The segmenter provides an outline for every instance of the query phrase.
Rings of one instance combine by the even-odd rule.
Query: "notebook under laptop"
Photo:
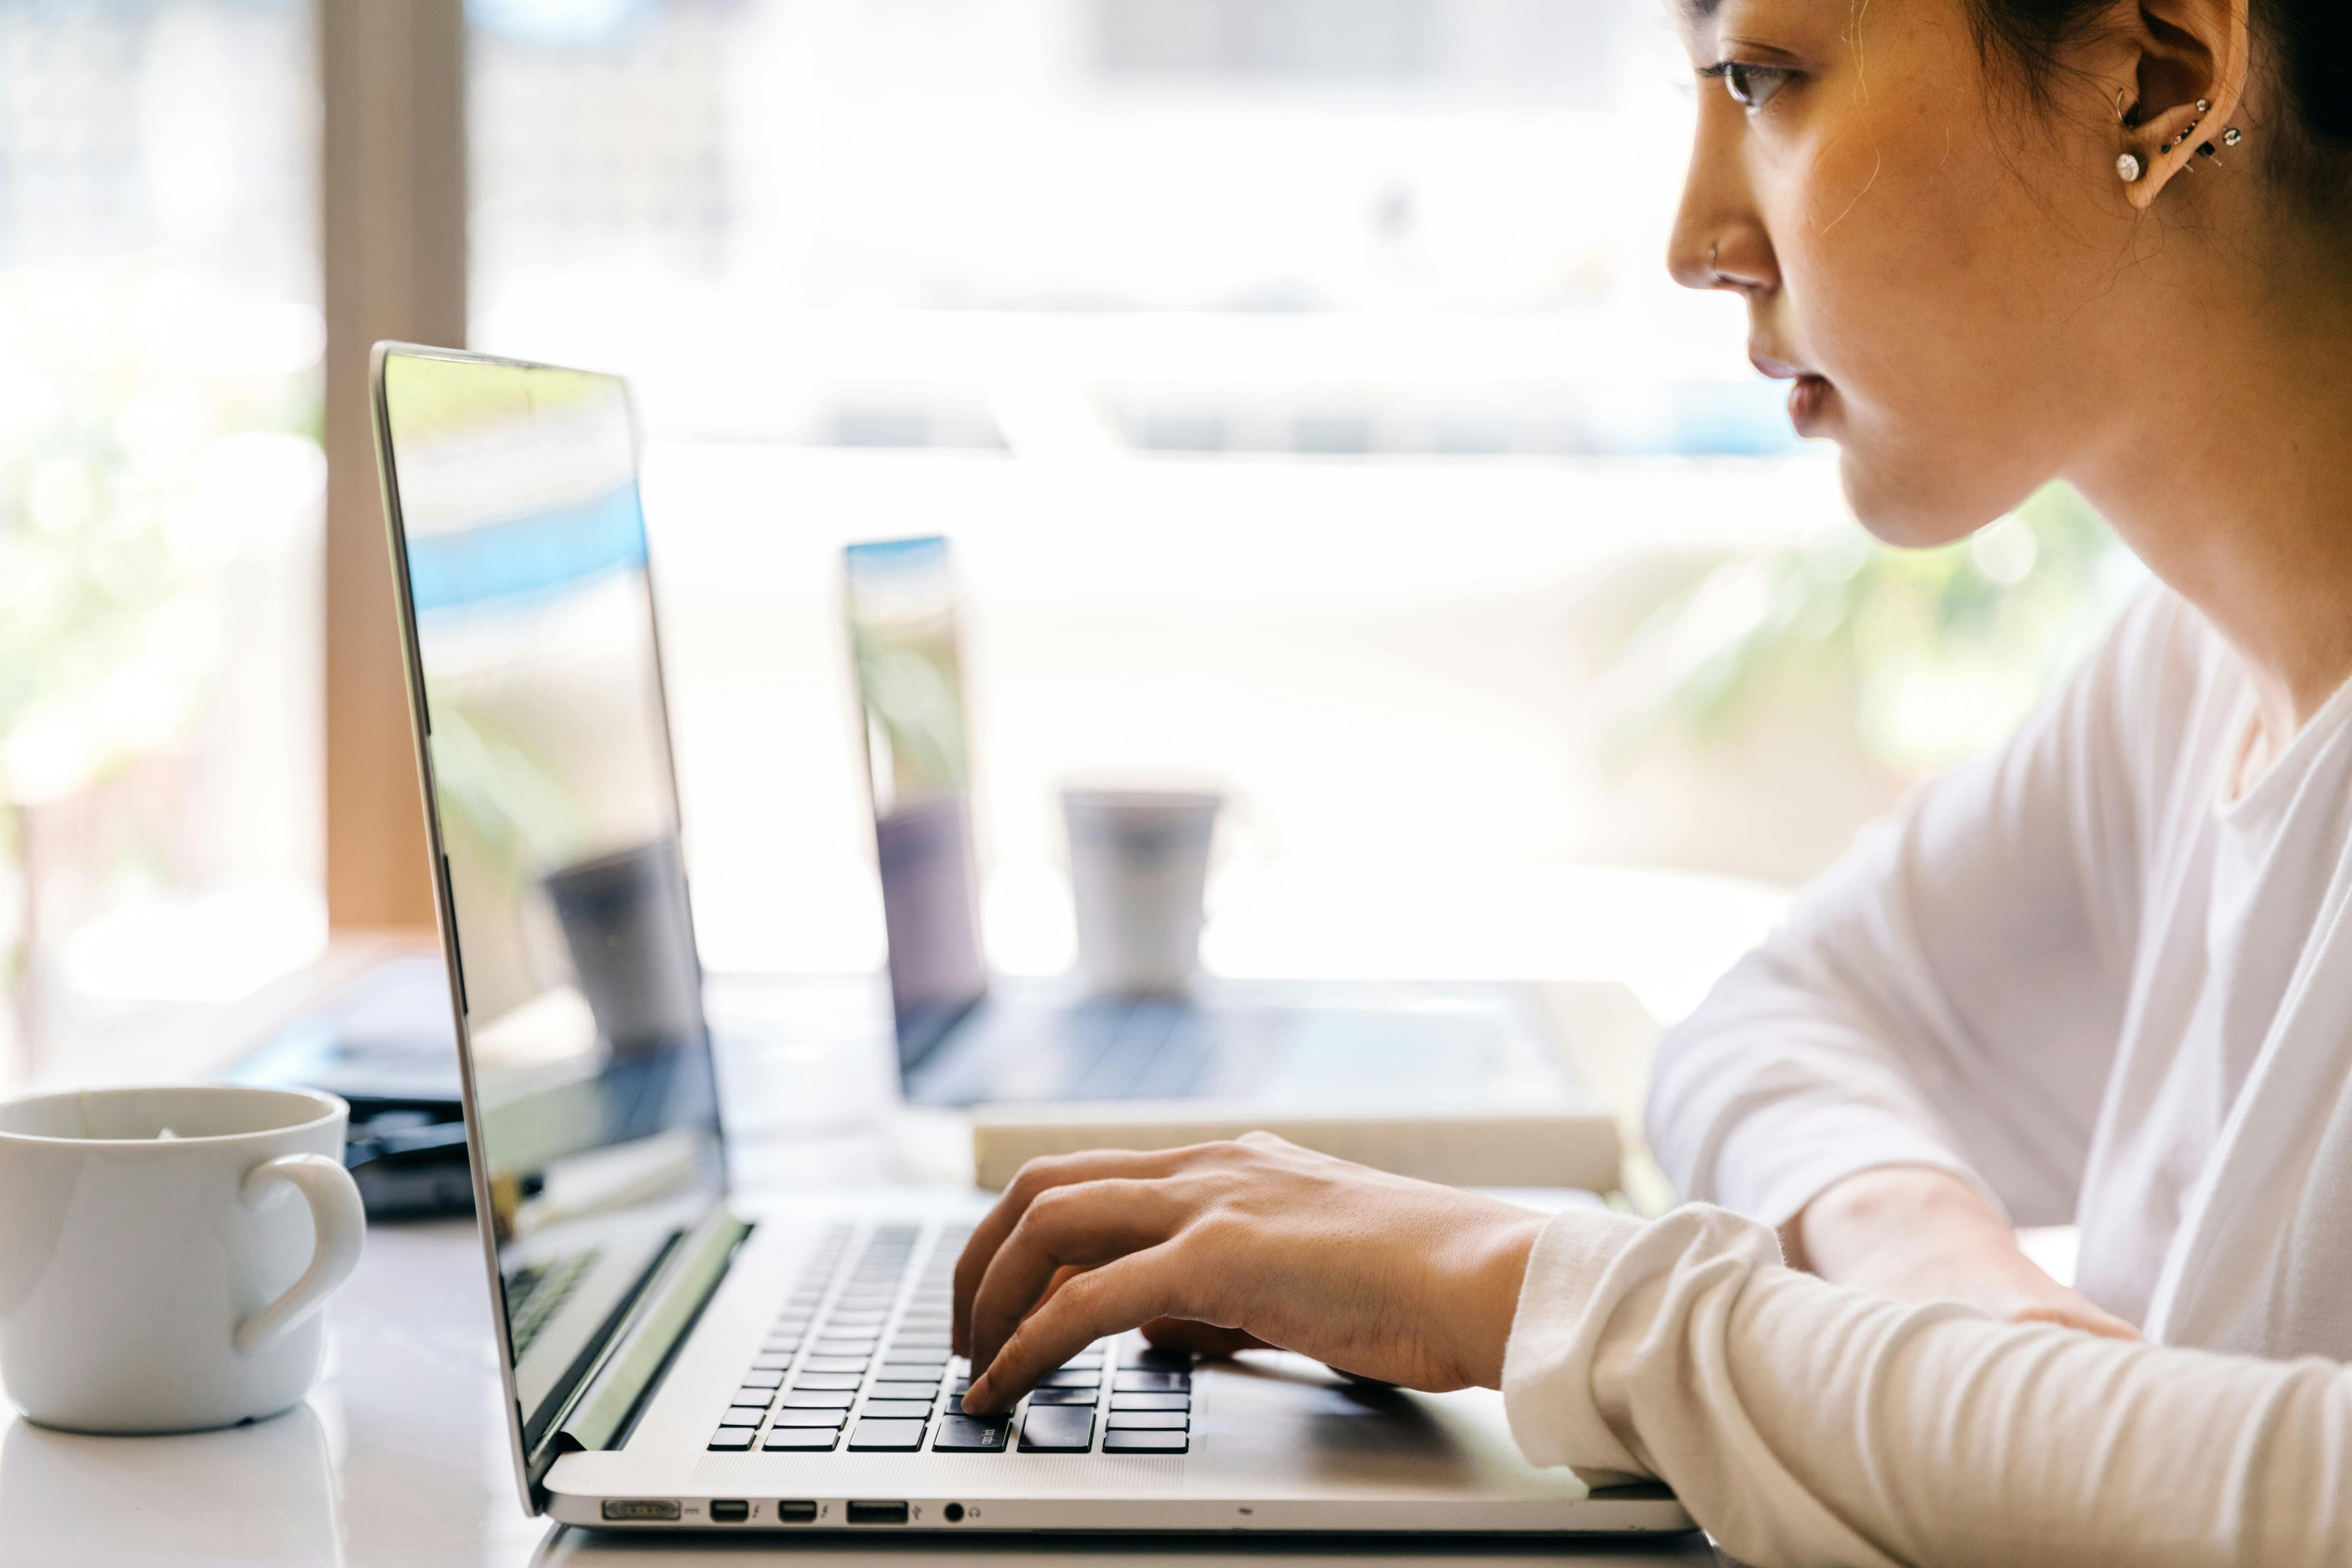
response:
[[[1197,1367],[1121,1335],[1073,1360],[1007,1419],[965,1418],[956,1404],[965,1370],[947,1351],[946,1281],[980,1200],[964,1194],[847,1198],[789,1193],[754,1210],[731,1194],[689,911],[626,386],[608,376],[386,343],[373,358],[373,402],[414,722],[462,1072],[470,1173],[489,1271],[516,1471],[528,1507],[569,1522],[625,1529],[1046,1531],[1685,1531],[1689,1519],[1659,1488],[1591,1493],[1570,1471],[1531,1468],[1517,1457],[1493,1393],[1425,1396],[1358,1384],[1291,1355]]]

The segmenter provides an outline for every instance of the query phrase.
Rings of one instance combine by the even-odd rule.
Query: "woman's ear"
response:
[[[2240,139],[2232,120],[2242,105],[2249,67],[2251,0],[2141,0],[2128,7],[2124,42],[2135,58],[2117,101],[2119,142],[2116,171],[2133,205],[2146,211],[2174,176]]]

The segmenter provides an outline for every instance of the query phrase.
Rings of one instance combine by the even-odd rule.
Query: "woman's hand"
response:
[[[1260,1131],[1236,1141],[1155,1152],[1104,1152],[1031,1161],[971,1238],[956,1268],[953,1343],[976,1370],[964,1406],[974,1415],[1007,1409],[1048,1372],[1097,1338],[1167,1318],[1211,1327],[1160,1335],[1214,1349],[1256,1342],[1296,1351],[1350,1373],[1430,1392],[1497,1384],[1528,1254],[1545,1216],[1454,1189],[1391,1175],[1316,1153]]]
[[[1792,1265],[1811,1269],[1832,1282],[1907,1300],[1960,1300],[2008,1321],[2046,1321],[2112,1338],[2137,1339],[2137,1329],[2051,1277],[2024,1255],[2011,1226],[1969,1184],[1944,1170],[1905,1165],[1865,1170],[1832,1185],[1781,1230],[1783,1249]]]

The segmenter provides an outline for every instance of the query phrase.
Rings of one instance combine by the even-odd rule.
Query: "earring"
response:
[[[2222,140],[2225,145],[2234,147],[2242,140],[2242,133],[2238,127],[2230,127],[2225,129]]]
[[[2136,183],[2141,177],[2142,168],[2140,161],[2135,154],[2126,152],[2118,156],[2116,164],[2116,173],[2126,184]]]
[[[2118,87],[2116,96],[2116,110],[2118,125],[2126,123],[2125,104],[2124,103],[2126,89]]]

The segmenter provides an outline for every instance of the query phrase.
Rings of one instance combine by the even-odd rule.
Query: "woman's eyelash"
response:
[[[1698,75],[1723,80],[1730,96],[1751,112],[1763,107],[1798,73],[1788,68],[1766,66],[1734,60],[1727,60],[1701,69]]]

